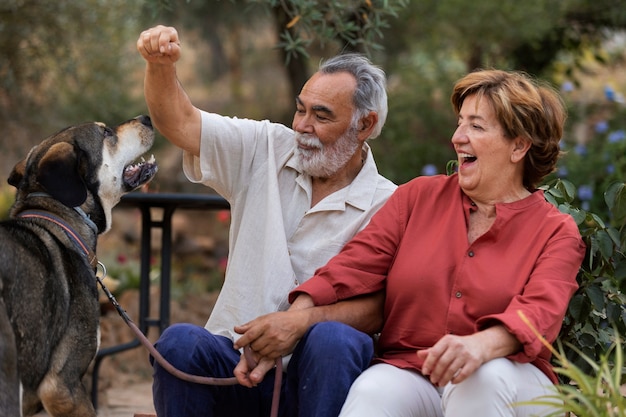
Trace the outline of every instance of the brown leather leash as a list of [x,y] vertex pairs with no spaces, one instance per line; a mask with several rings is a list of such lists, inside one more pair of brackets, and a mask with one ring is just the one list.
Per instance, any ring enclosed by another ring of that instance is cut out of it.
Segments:
[[[226,386],[239,384],[235,377],[222,377],[224,378],[200,376],[189,374],[176,368],[163,357],[130,318],[125,311],[119,304],[113,295],[104,284],[96,272],[96,278],[108,299],[113,305],[118,313],[135,334],[141,343],[150,353],[157,362],[169,373],[182,380],[199,384],[218,386]],[[282,381],[282,358],[276,358],[276,365],[275,378],[270,417],[277,417]],[[247,346],[242,349],[249,368],[254,368],[257,364],[253,357],[251,348]],[[103,276],[106,276],[106,269],[102,263],[98,262],[103,271]]]

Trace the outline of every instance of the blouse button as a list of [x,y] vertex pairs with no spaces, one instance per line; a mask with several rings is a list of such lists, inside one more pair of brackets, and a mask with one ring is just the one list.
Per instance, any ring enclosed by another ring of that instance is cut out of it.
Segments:
[[474,253],[473,251],[469,251],[468,254],[469,257],[474,257]]
[[460,298],[462,297],[462,293],[459,291],[458,290],[455,294],[456,298]]

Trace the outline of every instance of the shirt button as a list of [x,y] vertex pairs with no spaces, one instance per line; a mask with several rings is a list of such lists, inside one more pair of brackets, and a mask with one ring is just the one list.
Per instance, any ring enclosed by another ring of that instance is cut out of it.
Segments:
[[469,251],[468,254],[469,257],[474,257],[474,253],[473,251]]
[[458,290],[455,294],[456,298],[460,298],[462,297],[462,293],[459,291]]

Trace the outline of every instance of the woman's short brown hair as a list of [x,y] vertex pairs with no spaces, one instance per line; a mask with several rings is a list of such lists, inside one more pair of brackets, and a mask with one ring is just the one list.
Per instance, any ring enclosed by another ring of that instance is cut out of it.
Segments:
[[561,154],[559,143],[563,133],[563,128],[567,113],[560,95],[551,87],[541,84],[524,73],[495,70],[480,70],[468,74],[455,84],[451,98],[452,104],[457,116],[465,99],[469,96],[476,95],[480,98],[486,97],[493,107],[496,117],[502,126],[506,137],[512,139],[520,137],[530,140],[532,144],[525,158],[523,184],[529,189],[534,189],[539,185],[543,178],[555,170],[557,161]]

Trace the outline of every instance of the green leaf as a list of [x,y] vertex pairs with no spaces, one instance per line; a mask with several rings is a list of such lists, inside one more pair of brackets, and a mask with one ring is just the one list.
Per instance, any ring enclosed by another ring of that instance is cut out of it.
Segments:
[[602,290],[599,286],[595,285],[588,287],[585,291],[595,309],[599,311],[603,311],[605,304],[605,299],[604,294]]
[[596,234],[599,248],[600,252],[604,259],[609,259],[612,255],[614,246],[612,238],[606,230],[599,230]]
[[610,209],[616,221],[621,225],[626,219],[626,183],[617,182],[610,185],[607,190],[604,194],[604,198],[606,203]]

